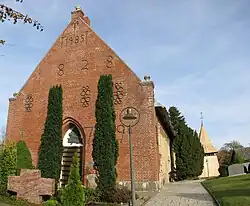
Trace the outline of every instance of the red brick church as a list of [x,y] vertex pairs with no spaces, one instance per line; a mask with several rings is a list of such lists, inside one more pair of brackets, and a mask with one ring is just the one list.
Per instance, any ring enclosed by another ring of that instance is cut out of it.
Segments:
[[[116,54],[91,28],[89,19],[78,6],[72,13],[72,17],[70,22],[66,28],[56,40],[48,52],[35,69],[25,84],[15,97],[9,99],[9,108],[7,126],[6,132],[7,140],[20,140],[22,132],[32,155],[33,165],[37,164],[38,151],[40,143],[40,139],[43,132],[47,111],[48,92],[52,86],[61,84],[63,88],[63,139],[64,151],[62,163],[61,183],[65,184],[64,180],[68,176],[67,167],[71,161],[68,156],[72,150],[77,149],[81,157],[81,169],[83,184],[87,184],[87,178],[91,173],[92,158],[91,155],[95,121],[95,103],[97,95],[97,85],[100,75],[105,74],[112,74],[114,86],[114,100],[116,116],[119,117],[121,111],[125,108],[131,106],[135,107],[140,113],[140,120],[137,125],[133,128],[133,149],[136,189],[140,190],[159,189],[164,183],[169,181],[169,172],[174,168],[174,156],[172,153],[172,145],[174,134],[168,119],[168,114],[166,108],[155,101],[154,94],[154,84],[148,76],[141,80]],[[119,157],[117,165],[118,177],[118,184],[128,185],[130,181],[128,132],[121,123],[120,118],[116,118],[116,135],[119,142]],[[69,142],[72,135],[77,136],[80,140],[76,142]]]

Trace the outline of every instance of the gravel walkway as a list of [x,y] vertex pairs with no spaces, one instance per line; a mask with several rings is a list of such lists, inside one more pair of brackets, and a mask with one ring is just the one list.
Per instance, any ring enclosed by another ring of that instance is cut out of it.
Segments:
[[216,206],[216,205],[213,200],[209,193],[207,192],[201,184],[201,180],[196,180],[198,181],[186,181],[168,184],[165,185],[158,194],[147,202],[145,206]]

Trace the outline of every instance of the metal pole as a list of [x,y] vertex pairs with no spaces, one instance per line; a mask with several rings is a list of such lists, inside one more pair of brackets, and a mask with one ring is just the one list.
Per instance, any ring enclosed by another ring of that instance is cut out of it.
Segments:
[[133,161],[133,157],[132,142],[132,129],[130,125],[129,126],[129,138],[130,154],[130,171],[131,181],[131,185],[132,201],[132,206],[135,206],[135,195],[134,180],[134,176]]

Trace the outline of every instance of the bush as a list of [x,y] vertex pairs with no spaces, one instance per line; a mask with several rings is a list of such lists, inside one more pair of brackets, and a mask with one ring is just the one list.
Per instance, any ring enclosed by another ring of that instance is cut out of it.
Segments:
[[27,146],[25,141],[20,141],[16,144],[17,152],[17,175],[20,175],[20,170],[23,169],[33,169],[32,160],[31,154]]
[[226,165],[221,165],[219,168],[220,177],[227,177],[229,175],[228,172],[228,166]]
[[247,175],[248,171],[246,166],[242,166],[244,167],[244,173],[246,173]]
[[0,185],[0,196],[9,196],[9,194],[8,194],[6,185]]
[[61,204],[56,200],[50,200],[46,201],[43,205],[46,206],[61,206]]
[[18,200],[14,197],[12,197],[0,196],[0,201],[12,206],[35,206],[33,205],[28,202],[24,200]]
[[[106,201],[108,202],[117,203],[121,204],[119,203],[128,203],[130,202],[132,193],[131,192],[127,187],[123,186],[120,186],[113,189],[113,190],[108,193],[107,194]],[[136,193],[136,199],[140,198],[139,197]]]
[[70,173],[68,181],[68,184],[62,190],[61,195],[60,193],[61,202],[63,206],[84,206],[85,204],[84,190],[82,184],[80,180],[79,166],[79,162],[78,155],[76,152],[74,155],[72,164],[70,169]]
[[99,202],[100,200],[100,194],[97,190],[90,188],[85,188],[84,191],[85,196],[85,200],[86,204],[95,202]]
[[[14,142],[8,142],[5,146],[4,144],[4,148],[0,155],[0,183],[1,187],[5,187],[7,192],[7,190],[8,176],[11,176],[16,174],[16,165],[17,155],[16,146]],[[3,191],[3,188],[2,189]]]
[[250,173],[250,163],[248,166],[248,173]]

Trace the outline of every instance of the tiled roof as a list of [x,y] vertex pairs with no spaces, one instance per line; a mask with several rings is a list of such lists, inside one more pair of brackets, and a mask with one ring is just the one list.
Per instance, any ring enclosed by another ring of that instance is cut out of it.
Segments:
[[205,154],[206,153],[212,153],[217,152],[216,148],[213,145],[205,129],[203,123],[201,126],[200,133],[199,138],[200,136],[200,140],[203,146]]

